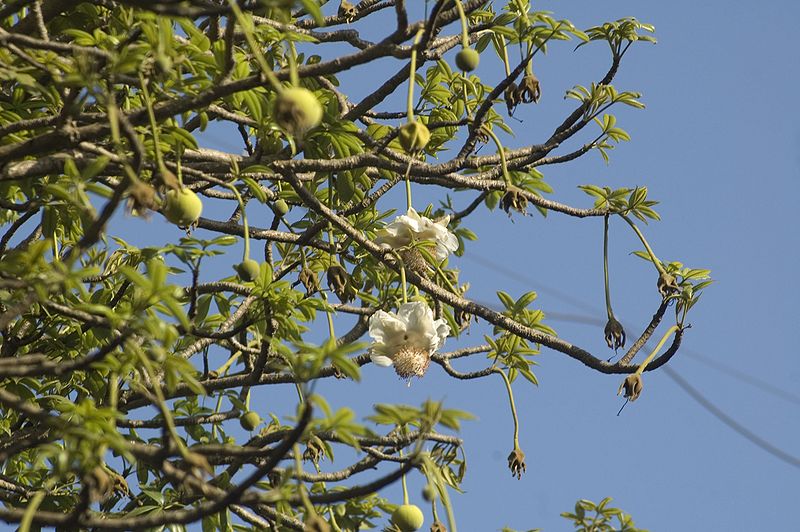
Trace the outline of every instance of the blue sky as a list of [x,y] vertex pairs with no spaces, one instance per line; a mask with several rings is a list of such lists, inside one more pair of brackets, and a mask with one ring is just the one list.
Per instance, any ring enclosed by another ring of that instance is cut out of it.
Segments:
[[[659,257],[713,270],[716,281],[690,315],[684,348],[669,365],[710,400],[750,430],[789,453],[800,456],[797,391],[800,366],[794,342],[798,313],[798,239],[794,212],[800,186],[800,128],[793,96],[800,82],[795,26],[800,10],[795,2],[606,2],[586,1],[536,1],[535,8],[551,10],[582,28],[630,15],[656,26],[657,45],[638,44],[628,54],[614,83],[618,89],[642,91],[646,110],[618,109],[617,122],[634,137],[613,151],[609,166],[594,152],[563,166],[541,168],[555,192],[551,198],[582,207],[591,202],[576,186],[587,183],[617,187],[647,186],[664,221],[643,228]],[[543,528],[546,532],[569,529],[559,513],[570,510],[576,499],[614,497],[614,504],[632,514],[638,525],[655,531],[758,530],[786,529],[797,500],[800,471],[764,452],[720,423],[660,371],[645,375],[644,395],[617,417],[619,376],[603,376],[556,352],[544,350],[538,359],[539,388],[517,381],[515,391],[528,470],[521,480],[511,477],[505,462],[511,447],[512,424],[500,378],[463,382],[448,378],[437,366],[409,388],[386,369],[366,366],[361,384],[338,381],[320,387],[334,406],[348,406],[365,416],[379,401],[418,404],[431,397],[479,416],[462,430],[469,462],[464,494],[453,496],[461,531]],[[463,257],[452,260],[472,286],[470,297],[492,304],[499,289],[518,295],[532,289],[541,291],[536,307],[554,314],[578,314],[604,320],[602,282],[602,219],[578,220],[557,214],[510,219],[498,211],[475,214],[466,224],[480,236]],[[534,64],[544,92],[540,104],[519,107],[512,146],[542,142],[575,104],[562,98],[566,89],[602,78],[610,62],[607,45],[596,43],[573,52],[574,43],[557,43]],[[611,280],[615,312],[634,338],[658,305],[653,267],[629,253],[641,248],[628,228],[612,219]],[[566,339],[602,355],[607,354],[601,327],[552,319],[549,323]],[[363,80],[386,78],[400,63],[394,60],[341,76],[343,87],[356,97],[371,89]],[[772,395],[701,363],[700,355],[793,394],[794,401]],[[486,52],[479,72],[490,84],[500,80],[501,64]],[[261,390],[254,404],[272,404],[286,390]],[[480,324],[463,340],[446,346],[483,343]],[[203,139],[208,146],[238,150],[216,134]],[[409,478],[413,500],[427,510],[419,495],[420,478]],[[439,192],[415,187],[415,199],[433,201]],[[405,208],[400,194],[387,197],[381,208]],[[478,359],[456,365],[461,369],[477,368],[486,361]],[[400,93],[383,110],[402,109]],[[508,275],[486,264],[488,260],[518,274]],[[588,131],[559,153],[590,139]],[[383,493],[399,502],[399,485]],[[556,294],[566,294],[582,303],[574,305]],[[458,196],[462,207],[469,197]]]

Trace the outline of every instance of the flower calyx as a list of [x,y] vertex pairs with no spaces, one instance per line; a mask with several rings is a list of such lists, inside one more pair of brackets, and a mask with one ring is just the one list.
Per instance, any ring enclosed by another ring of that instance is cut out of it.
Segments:
[[518,87],[515,82],[511,82],[505,90],[504,93],[504,98],[509,116],[513,116],[514,111],[519,103],[521,103],[518,92]]
[[608,346],[616,351],[619,347],[625,347],[626,337],[624,329],[621,323],[612,315],[609,318],[604,330],[605,339]]
[[517,90],[516,96],[519,103],[538,103],[541,95],[541,89],[539,79],[532,73],[528,73],[522,80]]
[[508,457],[508,466],[513,476],[516,476],[519,480],[524,472],[526,471],[525,456],[521,449],[519,447],[515,447]]
[[643,381],[641,376],[638,372],[628,375],[620,386],[617,395],[619,395],[624,392],[624,397],[632,402],[639,398],[643,388]]
[[355,289],[352,284],[348,273],[339,263],[333,263],[327,270],[326,275],[328,286],[337,296],[342,303],[347,303],[353,300],[355,296]]
[[431,525],[430,532],[447,532],[447,530],[443,523],[439,522],[440,521],[436,521]]
[[527,209],[528,202],[526,197],[516,190],[510,188],[504,195],[501,201],[501,207],[510,217],[512,213],[512,210],[518,212],[524,216],[528,216]]
[[664,271],[659,274],[659,277],[657,283],[657,288],[663,299],[666,299],[672,295],[679,292],[680,288],[674,276]]
[[303,267],[298,276],[298,280],[304,287],[306,291],[306,294],[310,296],[319,290],[319,280],[316,273],[309,269],[308,267]]

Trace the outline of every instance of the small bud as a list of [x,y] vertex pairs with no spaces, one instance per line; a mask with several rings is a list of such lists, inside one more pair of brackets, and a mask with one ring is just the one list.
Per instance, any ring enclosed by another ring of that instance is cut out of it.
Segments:
[[466,72],[470,72],[474,70],[478,67],[480,59],[479,53],[475,50],[471,48],[464,48],[458,52],[455,59],[456,66],[460,69]]
[[626,337],[624,329],[620,322],[613,317],[609,318],[604,330],[605,338],[609,348],[613,348],[615,351],[619,348],[625,346]]
[[520,102],[518,95],[518,89],[517,85],[513,82],[511,82],[504,92],[504,98],[509,116],[513,116],[514,111],[516,107]]
[[333,264],[328,269],[326,274],[328,286],[337,296],[342,303],[347,303],[353,300],[355,296],[355,290],[350,282],[350,279],[347,271],[340,264]]
[[316,273],[307,268],[303,268],[300,273],[298,277],[301,284],[305,287],[307,295],[311,295],[319,290],[319,281]]
[[516,476],[520,480],[522,475],[526,470],[525,456],[521,449],[517,447],[508,455],[508,466],[512,473],[512,476]]
[[338,16],[343,19],[348,23],[352,22],[357,16],[358,12],[355,6],[346,0],[342,0],[338,9]]
[[634,373],[629,375],[628,375],[618,389],[618,396],[624,391],[624,397],[632,402],[639,398],[643,388],[643,382],[640,373]]
[[501,201],[501,207],[510,217],[512,209],[513,210],[518,212],[527,217],[527,199],[521,194],[515,190],[508,190],[503,197]]
[[423,150],[430,140],[431,134],[427,127],[421,122],[417,120],[412,120],[401,126],[398,135],[399,141],[404,150],[408,153],[414,153]]
[[660,274],[657,283],[658,290],[664,299],[680,291],[680,288],[674,276],[665,272]]
[[517,89],[516,97],[519,102],[528,103],[536,103],[539,101],[541,94],[540,83],[537,77],[533,74],[529,74],[524,77],[521,82],[519,87]]

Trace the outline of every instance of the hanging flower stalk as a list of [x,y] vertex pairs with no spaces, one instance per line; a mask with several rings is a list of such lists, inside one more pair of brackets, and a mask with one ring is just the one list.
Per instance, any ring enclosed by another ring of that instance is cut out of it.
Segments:
[[514,425],[513,440],[513,449],[508,458],[508,466],[514,476],[521,480],[522,474],[526,471],[525,456],[519,445],[519,424],[511,384],[505,373],[502,369],[495,367],[493,371],[501,376],[507,391],[511,411]]
[[[246,206],[237,188],[231,183],[224,184],[236,197],[242,217],[244,241],[243,259],[241,263],[235,265],[234,269],[242,281],[247,282],[253,281],[260,275],[260,266],[258,262],[250,258],[250,243],[249,228],[246,211]],[[238,165],[233,160],[234,169],[234,173],[238,175]]]
[[679,291],[680,289],[674,276],[668,273],[661,262],[656,256],[642,233],[633,221],[627,215],[619,214],[631,227],[642,243],[650,259],[657,271],[659,275],[657,286],[659,292],[664,299]]
[[393,366],[397,375],[403,379],[423,376],[429,367],[432,355],[443,346],[451,330],[444,319],[434,319],[432,311],[426,303],[418,301],[401,304],[396,314],[379,310],[369,319],[369,334],[374,341],[370,349],[370,359],[377,365],[385,367]]
[[609,215],[604,215],[604,244],[603,249],[604,263],[604,276],[605,298],[608,321],[604,329],[605,339],[609,348],[613,348],[616,352],[619,347],[624,347],[626,339],[625,331],[621,323],[615,318],[611,304],[609,275],[608,258],[609,220]]
[[[408,489],[406,482],[406,476],[404,473],[401,479],[403,494],[403,504],[397,507],[392,514],[390,519],[393,525],[403,532],[412,532],[420,529],[424,522],[424,516],[421,510],[418,506],[409,503]],[[402,456],[402,452],[399,454]]]
[[[516,107],[520,102],[518,98],[518,88],[515,82],[511,81],[504,92],[504,98],[509,116],[513,116],[514,111]],[[497,35],[495,37],[495,42],[501,54],[503,61],[506,78],[510,77],[511,71],[505,39],[503,36]]]
[[456,0],[455,3],[460,18],[462,31],[462,48],[457,54],[455,60],[457,66],[463,71],[470,72],[476,69],[479,64],[480,56],[478,52],[470,47],[468,29],[468,23],[461,0]]

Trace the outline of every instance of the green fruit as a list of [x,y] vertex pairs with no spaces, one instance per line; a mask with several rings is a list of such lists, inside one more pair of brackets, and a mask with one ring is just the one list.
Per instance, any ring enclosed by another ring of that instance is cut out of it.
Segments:
[[293,136],[301,136],[321,122],[323,114],[322,106],[312,92],[304,88],[294,87],[283,90],[277,97],[274,106],[274,120],[283,130]]
[[456,54],[455,62],[459,69],[468,72],[475,70],[479,64],[480,56],[478,52],[471,48],[464,48]]
[[241,263],[234,266],[234,268],[238,274],[239,278],[243,281],[248,282],[255,280],[260,275],[260,266],[258,262],[252,259],[248,258]]
[[280,199],[276,201],[275,200],[274,205],[275,211],[282,217],[286,215],[289,212],[290,208],[287,202],[282,199]]
[[162,210],[163,215],[171,222],[181,227],[186,227],[196,222],[200,217],[202,210],[202,201],[194,192],[187,188],[182,188],[179,190],[171,189],[166,193],[165,200]]
[[430,502],[438,498],[438,494],[435,488],[431,484],[426,484],[422,491],[423,498],[426,502]]
[[253,431],[261,422],[261,418],[255,411],[249,411],[240,417],[239,421],[242,428],[248,431]]
[[420,529],[424,522],[424,515],[417,505],[403,504],[394,511],[391,517],[391,522],[399,528],[403,532],[412,532]]
[[420,151],[425,148],[429,141],[431,136],[430,132],[426,126],[417,120],[412,120],[401,127],[398,135],[399,141],[404,150],[409,153]]

